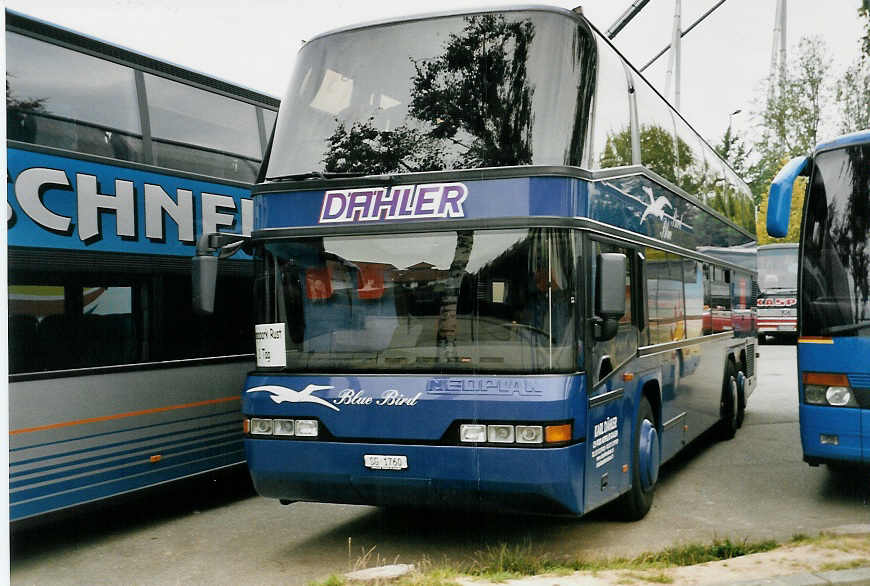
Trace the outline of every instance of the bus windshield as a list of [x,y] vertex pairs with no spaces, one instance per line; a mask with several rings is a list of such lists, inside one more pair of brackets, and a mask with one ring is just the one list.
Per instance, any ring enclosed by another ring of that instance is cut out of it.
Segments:
[[498,231],[464,231],[400,235],[305,238],[265,242],[259,250],[255,298],[258,323],[285,323],[288,370],[326,372],[518,372],[527,373],[576,371],[574,318],[577,313],[573,271],[573,246],[571,232],[563,230],[531,229]]
[[814,161],[802,233],[804,258],[800,292],[802,335],[845,336],[857,336],[870,337],[870,144],[851,146],[818,154]]
[[758,252],[758,260],[759,285],[762,290],[775,289],[797,290],[798,256],[797,246],[789,248],[761,248]]
[[595,47],[591,32],[583,23],[562,14],[533,11],[510,11],[496,14],[478,14],[411,21],[333,33],[309,42],[300,52],[279,118],[265,178],[269,179],[323,173],[380,174],[537,164],[548,165],[579,164],[588,122],[595,71]]

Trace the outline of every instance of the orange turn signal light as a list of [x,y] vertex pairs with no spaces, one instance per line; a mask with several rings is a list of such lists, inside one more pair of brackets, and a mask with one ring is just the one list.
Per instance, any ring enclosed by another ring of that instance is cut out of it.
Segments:
[[803,375],[803,380],[804,384],[807,384],[823,386],[838,386],[849,387],[849,382],[847,376],[843,374],[819,373],[813,372],[805,372]]
[[545,426],[545,443],[552,443],[567,442],[571,440],[572,432],[572,425],[570,424]]
[[248,419],[244,419],[243,422],[243,433],[247,435],[250,431],[250,420]]
[[152,463],[156,463],[162,460],[162,455],[157,454],[159,455],[154,455],[150,456],[149,461]]
[[634,378],[634,374],[629,372],[627,372],[623,374],[623,381],[628,382],[633,380]]

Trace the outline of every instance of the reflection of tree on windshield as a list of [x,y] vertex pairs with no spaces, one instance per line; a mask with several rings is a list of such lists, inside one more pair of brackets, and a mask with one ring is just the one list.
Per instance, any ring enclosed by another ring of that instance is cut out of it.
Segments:
[[[641,149],[644,165],[654,172],[676,184],[680,184],[678,176],[683,174],[693,160],[691,149],[682,139],[677,138],[677,146],[675,150],[673,134],[666,129],[655,125],[642,125],[640,132]],[[618,133],[609,135],[603,152],[600,159],[601,168],[628,165],[632,164],[631,129],[625,129]],[[678,165],[679,160],[684,165]]]
[[343,172],[373,174],[384,174],[398,171],[405,172],[425,171],[444,168],[445,153],[439,142],[420,131],[403,125],[392,131],[379,131],[370,119],[364,123],[354,122],[349,130],[342,121],[331,136],[327,138],[329,148],[323,161],[328,172]]
[[533,89],[527,81],[527,59],[531,42],[534,37],[534,24],[527,20],[509,21],[502,15],[485,14],[465,17],[466,25],[462,33],[450,35],[440,56],[429,60],[412,60],[415,71],[411,84],[408,122],[390,130],[377,130],[371,118],[365,123],[354,122],[349,129],[342,122],[327,140],[328,148],[323,159],[327,172],[355,172],[382,173],[530,164],[532,160],[531,138]]
[[474,233],[470,231],[458,231],[453,260],[448,271],[445,291],[441,301],[436,338],[439,363],[446,363],[458,359],[456,354],[457,322],[457,312],[461,283],[472,251],[474,240]]

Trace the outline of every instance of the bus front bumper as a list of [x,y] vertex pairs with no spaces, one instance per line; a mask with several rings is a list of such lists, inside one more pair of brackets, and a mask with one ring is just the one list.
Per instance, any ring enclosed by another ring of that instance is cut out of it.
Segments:
[[[353,504],[473,509],[503,512],[535,512],[578,515],[583,513],[583,466],[585,455],[585,442],[558,448],[510,448],[349,443],[333,442],[268,440],[245,438],[248,464],[255,487],[262,496],[286,500]],[[372,470],[364,465],[364,455],[406,456],[407,468],[403,470]]]
[[870,411],[857,408],[835,407],[800,404],[800,430],[804,461],[812,465],[827,463],[835,464],[839,463],[864,464],[870,463]]

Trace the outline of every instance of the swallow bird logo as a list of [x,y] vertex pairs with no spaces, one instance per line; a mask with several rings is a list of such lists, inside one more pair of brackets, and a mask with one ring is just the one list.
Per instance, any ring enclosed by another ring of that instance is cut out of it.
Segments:
[[325,400],[319,397],[313,396],[312,393],[317,391],[333,389],[333,386],[324,386],[310,384],[300,391],[296,391],[286,387],[275,385],[267,385],[254,387],[247,390],[246,393],[266,392],[270,393],[270,397],[275,403],[280,404],[285,402],[294,403],[315,403],[329,408],[335,411],[340,411],[339,409]]
[[643,190],[649,197],[649,202],[641,218],[641,225],[647,216],[651,215],[660,219],[664,219],[665,215],[665,206],[669,207],[673,209],[673,207],[669,200],[664,196],[661,196],[654,198],[652,189],[644,185]]

